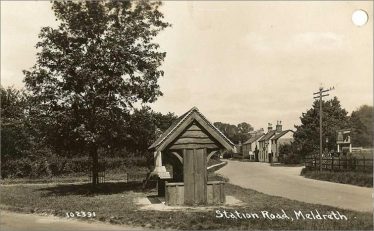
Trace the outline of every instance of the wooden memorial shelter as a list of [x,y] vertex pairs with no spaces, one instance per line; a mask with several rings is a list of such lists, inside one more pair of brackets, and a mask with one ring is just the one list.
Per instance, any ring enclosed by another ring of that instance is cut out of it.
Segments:
[[[223,182],[217,181],[208,182],[207,169],[207,164],[210,158],[216,153],[221,150],[226,150],[235,151],[235,145],[202,115],[196,107],[190,110],[178,118],[149,148],[154,153],[155,163],[155,168],[153,173],[159,175],[159,194],[165,191],[165,201],[167,205],[195,205],[218,204],[224,203],[225,199]],[[177,160],[173,167],[173,180],[163,165],[162,158],[172,156]],[[174,183],[167,183],[172,180]]]

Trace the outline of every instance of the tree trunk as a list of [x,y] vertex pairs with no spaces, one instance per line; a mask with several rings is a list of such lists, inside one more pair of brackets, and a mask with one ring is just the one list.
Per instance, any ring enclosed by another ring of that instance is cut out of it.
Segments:
[[99,172],[98,159],[98,152],[96,147],[92,147],[91,151],[92,163],[92,185],[95,186],[99,183],[98,170]]

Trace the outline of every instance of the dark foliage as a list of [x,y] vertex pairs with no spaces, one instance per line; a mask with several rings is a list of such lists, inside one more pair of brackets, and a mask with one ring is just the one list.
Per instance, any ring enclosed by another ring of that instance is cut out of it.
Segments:
[[289,143],[291,144],[286,144],[280,145],[279,150],[279,162],[285,164],[298,164],[302,162],[302,156],[297,153],[296,145],[293,143]]
[[253,131],[254,129],[251,125],[245,122],[240,123],[236,126],[231,124],[219,122],[215,122],[214,125],[216,127],[228,138],[233,142],[237,144],[240,142],[244,142],[250,138],[250,136],[249,132]]
[[350,123],[352,131],[351,136],[353,146],[358,147],[373,147],[373,125],[374,127],[373,115],[374,111],[372,106],[364,105],[357,110],[352,112],[350,119]]
[[[63,176],[80,173],[88,176],[91,166],[88,164],[90,160],[86,157],[70,158],[53,156],[55,157],[43,158],[22,158],[9,160],[2,166],[1,173],[2,178],[28,178],[32,179],[39,178]],[[149,164],[146,157],[137,155],[129,156],[128,154],[125,158],[115,157],[110,158],[108,157],[99,161],[100,170],[105,169],[106,173],[113,173],[122,172],[120,173],[130,172],[135,173],[143,168],[146,172]]]
[[[303,157],[307,155],[311,155],[314,153],[318,153],[319,147],[319,102],[317,99],[313,104],[312,108],[310,109],[300,117],[301,125],[295,126],[296,130],[294,134],[294,144],[296,147],[297,153]],[[323,101],[322,111],[323,111],[322,127],[323,133],[323,147],[325,147],[329,150],[335,150],[336,146],[337,131],[341,129],[349,128],[349,117],[347,116],[348,112],[340,106],[340,101],[335,97],[332,99],[327,101]],[[326,142],[326,138],[328,138],[328,142]]]
[[24,71],[26,87],[32,94],[32,100],[36,102],[38,108],[36,118],[40,118],[39,129],[48,144],[57,152],[70,153],[69,147],[80,148],[92,157],[93,183],[97,184],[98,149],[119,146],[125,142],[122,138],[127,137],[126,130],[129,124],[129,116],[135,103],[152,103],[162,94],[157,83],[159,78],[163,76],[163,71],[159,68],[167,53],[159,51],[159,45],[153,41],[157,34],[170,25],[163,21],[163,16],[159,9],[161,2],[135,1],[54,1],[51,6],[59,23],[58,28],[43,27],[39,35],[40,40],[36,46],[38,50],[36,64],[28,71]]

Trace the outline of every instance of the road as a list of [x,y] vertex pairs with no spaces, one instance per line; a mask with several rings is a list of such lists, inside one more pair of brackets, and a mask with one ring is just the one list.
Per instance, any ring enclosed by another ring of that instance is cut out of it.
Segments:
[[99,222],[86,222],[64,218],[61,218],[53,216],[43,216],[32,214],[23,214],[5,211],[1,211],[0,216],[0,226],[1,231],[48,231],[52,230],[55,231],[90,230],[94,231],[96,230],[100,231],[113,230],[140,230],[144,228],[137,228],[125,226],[120,226],[107,224]]
[[279,196],[291,199],[310,203],[328,205],[336,207],[358,211],[373,212],[373,201],[372,197],[373,189],[369,188],[356,186],[309,179],[300,176],[301,167],[291,167],[271,166],[267,163],[251,162],[242,162],[229,160],[227,165],[216,172],[230,179],[230,183],[240,186],[244,188],[249,188],[270,195]]

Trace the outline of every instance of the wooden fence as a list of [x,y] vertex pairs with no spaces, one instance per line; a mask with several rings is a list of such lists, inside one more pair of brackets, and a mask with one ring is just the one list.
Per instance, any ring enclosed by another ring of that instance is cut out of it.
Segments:
[[[349,171],[368,172],[372,172],[373,170],[373,159],[365,158],[358,158],[338,157],[323,157],[322,160],[322,168],[323,170],[334,171]],[[305,157],[305,164],[306,168],[317,170],[319,170],[320,162],[320,161],[319,157]]]

